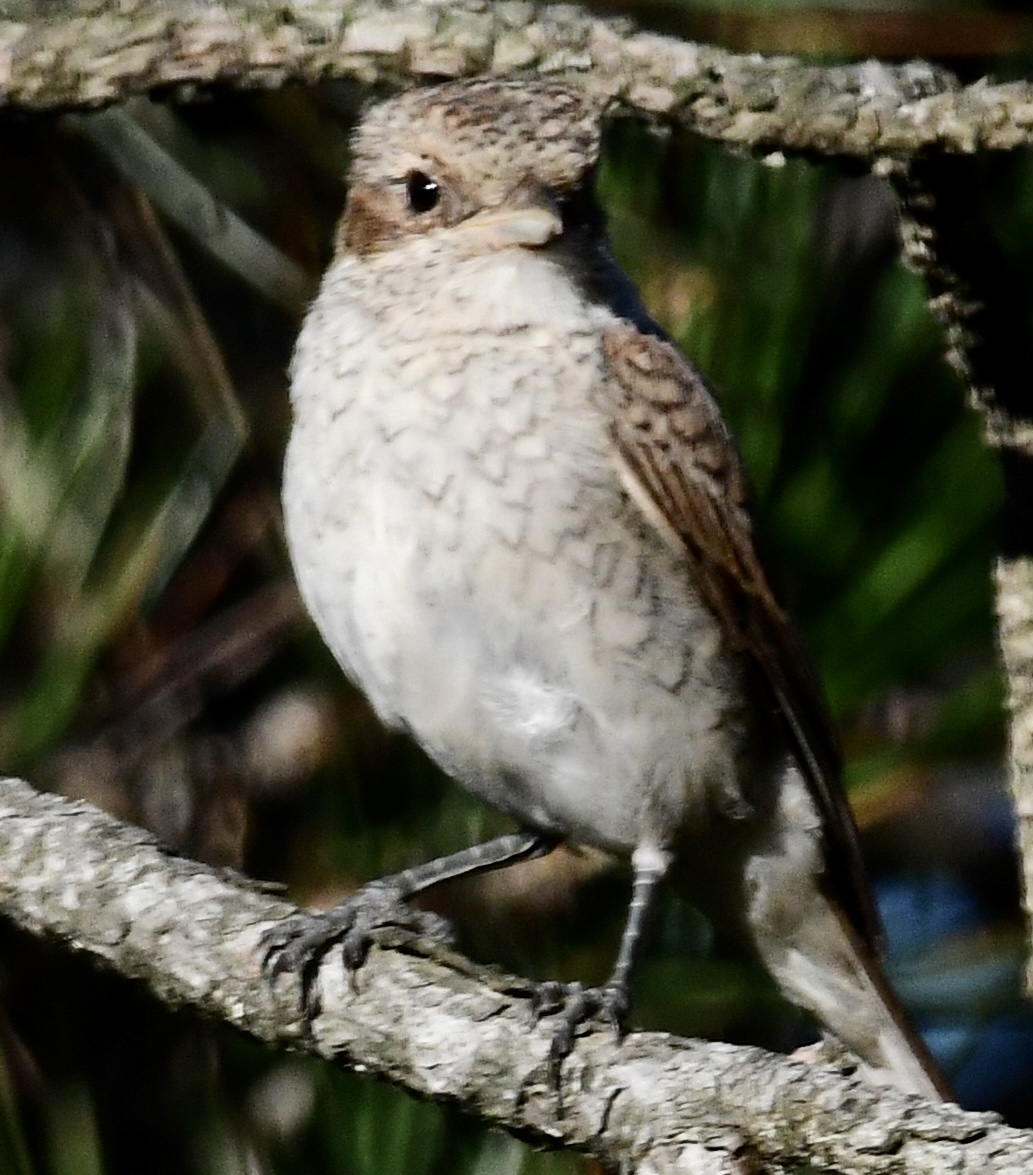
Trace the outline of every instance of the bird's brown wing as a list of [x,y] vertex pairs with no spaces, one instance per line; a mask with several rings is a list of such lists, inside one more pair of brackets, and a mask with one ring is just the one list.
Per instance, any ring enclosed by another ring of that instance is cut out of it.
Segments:
[[862,939],[875,950],[881,939],[881,927],[864,872],[855,824],[841,786],[839,750],[819,685],[793,629],[774,598],[755,551],[746,500],[745,480],[736,448],[705,381],[671,344],[624,323],[606,329],[603,348],[612,376],[611,431],[621,472],[632,497],[655,526],[683,549],[704,599],[723,623],[733,643],[755,662],[775,699],[797,759],[815,799],[824,825],[827,882]]

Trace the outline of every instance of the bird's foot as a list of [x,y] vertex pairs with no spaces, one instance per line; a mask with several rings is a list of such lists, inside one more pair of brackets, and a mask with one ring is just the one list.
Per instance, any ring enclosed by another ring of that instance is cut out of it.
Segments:
[[365,961],[376,932],[382,929],[400,930],[414,938],[432,939],[450,946],[454,944],[454,934],[448,921],[436,913],[417,909],[407,904],[400,888],[386,879],[367,884],[331,910],[324,912],[299,912],[288,917],[265,932],[261,939],[264,973],[271,979],[288,972],[300,976],[305,1006],[311,1011],[313,981],[324,956],[333,945],[340,942],[344,966],[352,978]]
[[555,1019],[549,1057],[549,1070],[551,1085],[558,1086],[561,1063],[572,1052],[577,1029],[590,1020],[605,1017],[618,1038],[623,1034],[624,1024],[630,1008],[630,994],[626,984],[611,982],[598,987],[587,987],[577,982],[567,983],[547,981],[537,985],[532,1002],[532,1020],[536,1024],[546,1017]]

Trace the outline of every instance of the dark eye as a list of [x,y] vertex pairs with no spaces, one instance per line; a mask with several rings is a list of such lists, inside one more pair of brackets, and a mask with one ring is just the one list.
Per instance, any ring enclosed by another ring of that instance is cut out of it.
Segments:
[[422,214],[433,210],[439,203],[441,194],[439,185],[423,172],[413,171],[406,177],[406,194],[408,204],[412,211],[418,214]]

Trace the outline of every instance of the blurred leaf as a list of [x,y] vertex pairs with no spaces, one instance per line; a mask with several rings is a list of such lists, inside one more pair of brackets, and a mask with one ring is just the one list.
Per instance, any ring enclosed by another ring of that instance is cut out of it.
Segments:
[[0,1050],[0,1169],[9,1175],[32,1175],[33,1170],[18,1113],[18,1107],[4,1054]]
[[[265,297],[295,312],[305,304],[312,292],[310,281],[301,269],[246,224],[233,210],[214,198],[208,187],[194,179],[172,154],[149,132],[148,125],[167,126],[167,117],[158,109],[142,103],[136,107],[147,126],[135,120],[128,109],[114,109],[85,116],[78,122],[82,132],[104,150],[119,169],[171,218],[239,276],[253,285]],[[183,136],[186,132],[179,126],[177,133]]]
[[48,1175],[105,1175],[92,1105],[87,1090],[82,1086],[66,1088],[51,1105],[49,1128],[49,1158]]

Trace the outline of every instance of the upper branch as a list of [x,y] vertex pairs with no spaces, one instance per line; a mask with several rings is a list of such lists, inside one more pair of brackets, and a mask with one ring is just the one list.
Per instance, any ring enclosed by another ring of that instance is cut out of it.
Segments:
[[738,1172],[800,1163],[854,1173],[886,1171],[887,1155],[900,1175],[943,1171],[986,1173],[1033,1169],[1033,1134],[1000,1125],[992,1115],[978,1115],[872,1087],[834,1071],[745,1048],[678,1040],[659,1034],[634,1034],[618,1044],[606,1029],[582,1039],[564,1064],[559,1094],[547,1082],[550,1034],[528,1026],[529,987],[451,955],[436,958],[410,950],[373,949],[352,991],[335,952],[319,968],[321,1009],[309,1028],[300,1019],[296,981],[286,976],[273,987],[262,976],[258,937],[290,907],[219,872],[173,855],[147,835],[85,804],[35,792],[21,780],[0,780],[0,910],[32,934],[56,937],[146,984],[169,1005],[188,1005],[266,1041],[304,1049],[343,1064],[378,1073],[423,1095],[452,1100],[499,1126],[544,1144],[570,1146],[594,1153],[611,1165],[664,1173],[691,1170]]
[[595,18],[570,5],[538,7],[521,0],[487,4],[479,0],[288,0],[272,5],[265,0],[128,0],[87,15],[70,14],[27,22],[0,21],[0,104],[25,110],[88,108],[115,102],[135,93],[191,90],[212,84],[271,89],[290,81],[356,77],[366,83],[493,72],[559,75],[632,110],[683,126],[709,138],[756,151],[791,151],[871,160],[880,156],[926,152],[971,153],[981,149],[1005,150],[1033,142],[1033,84],[961,86],[951,75],[919,62],[892,67],[876,62],[832,68],[805,65],[794,58],[747,56],[638,31],[629,21]]

